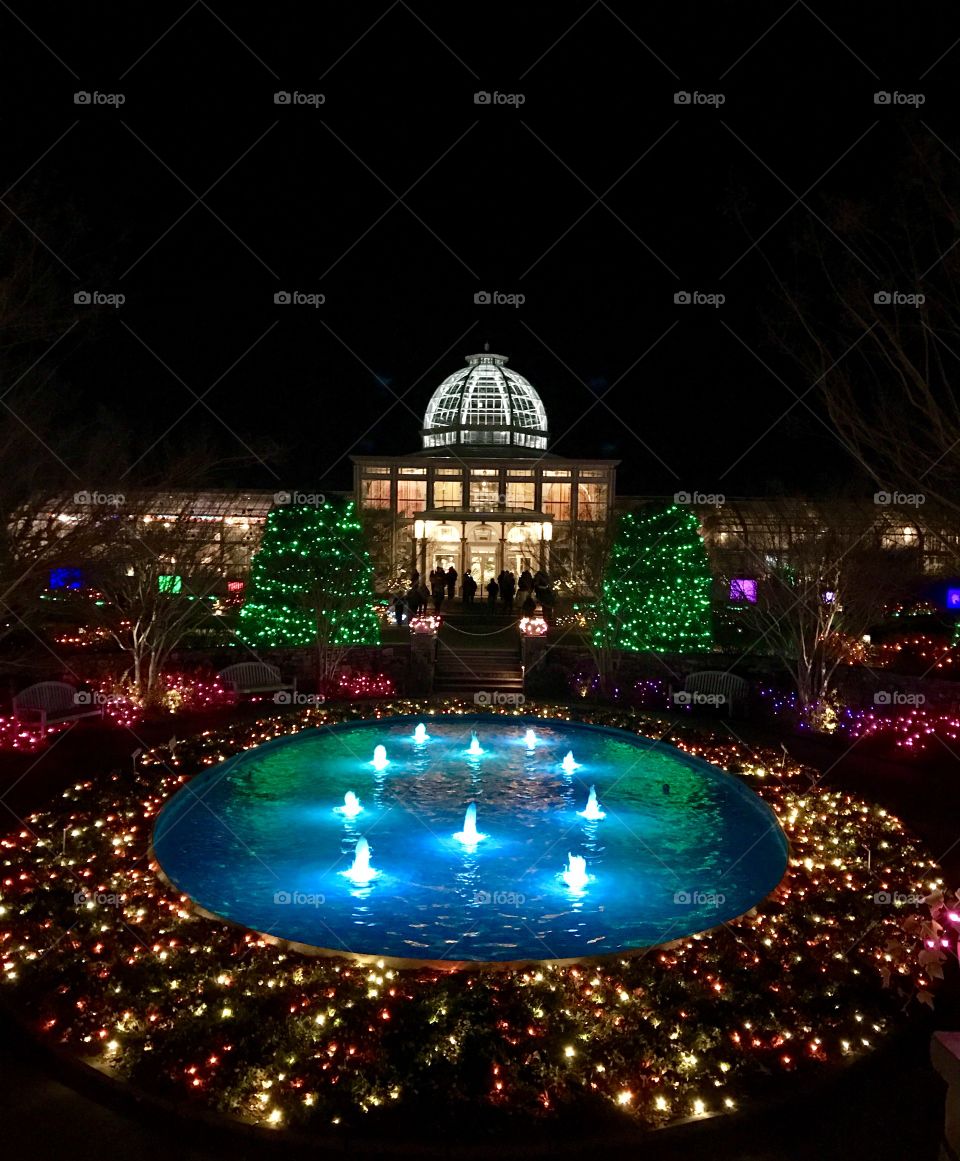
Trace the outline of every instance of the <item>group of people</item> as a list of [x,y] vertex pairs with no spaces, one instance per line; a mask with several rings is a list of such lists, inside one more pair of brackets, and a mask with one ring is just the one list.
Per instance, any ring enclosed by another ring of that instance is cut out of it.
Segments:
[[[513,612],[515,599],[520,599],[522,613],[528,616],[535,612],[539,602],[546,610],[552,603],[552,589],[549,578],[541,569],[534,573],[525,567],[518,579],[512,571],[502,570],[496,579],[491,578],[485,587],[488,608],[492,610],[500,604],[506,612]],[[405,616],[415,616],[426,612],[432,599],[434,613],[440,614],[445,600],[454,600],[459,575],[452,563],[446,570],[440,565],[429,573],[427,581],[422,579],[418,570],[411,572],[411,584],[407,591],[394,597],[392,604],[397,624],[401,624]],[[479,585],[470,570],[466,570],[461,581],[461,596],[464,604],[473,604]]]
[[515,598],[521,600],[521,612],[527,616],[535,612],[538,604],[547,605],[551,603],[552,590],[547,575],[540,569],[534,575],[529,568],[525,568],[518,579],[513,572],[505,569],[495,579],[491,578],[486,587],[489,608],[495,608],[499,600],[505,611],[513,612]]

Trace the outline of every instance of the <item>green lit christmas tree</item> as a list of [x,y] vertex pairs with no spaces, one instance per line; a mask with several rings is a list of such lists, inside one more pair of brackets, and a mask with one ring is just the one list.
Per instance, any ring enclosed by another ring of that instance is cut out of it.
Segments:
[[327,502],[314,506],[281,506],[269,512],[259,550],[254,554],[248,598],[240,614],[240,636],[253,647],[315,647],[317,651],[317,679],[322,687],[331,681],[348,648],[380,643],[379,622],[373,610],[373,571],[353,502]]
[[622,515],[606,567],[594,636],[595,645],[634,651],[675,652],[708,650],[712,644],[710,597],[711,577],[697,516],[689,509],[671,505]]

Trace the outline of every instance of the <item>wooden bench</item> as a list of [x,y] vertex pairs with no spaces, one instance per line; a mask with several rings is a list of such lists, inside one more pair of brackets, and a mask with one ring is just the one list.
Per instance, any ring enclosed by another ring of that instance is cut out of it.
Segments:
[[673,701],[677,704],[700,706],[713,704],[721,708],[725,707],[729,716],[746,705],[750,685],[745,679],[730,673],[719,671],[702,671],[687,675],[681,691],[673,696]]
[[296,678],[291,682],[284,682],[279,668],[260,661],[238,663],[228,666],[217,675],[224,688],[233,692],[236,696],[285,691],[296,692]]
[[26,688],[14,696],[12,704],[15,719],[25,724],[39,723],[41,730],[45,731],[49,726],[86,717],[103,716],[103,706],[99,701],[99,695],[79,690],[65,682],[48,681],[38,683]]

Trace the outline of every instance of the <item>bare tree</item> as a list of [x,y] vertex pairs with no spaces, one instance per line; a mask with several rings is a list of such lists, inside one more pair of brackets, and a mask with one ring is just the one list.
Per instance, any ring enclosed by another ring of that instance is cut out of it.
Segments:
[[876,543],[873,525],[866,513],[860,526],[840,529],[818,521],[795,537],[786,562],[757,568],[756,600],[743,606],[744,623],[754,639],[751,649],[774,657],[784,665],[792,679],[802,720],[815,729],[827,728],[836,671],[853,659],[853,648],[881,617],[887,604],[901,596],[916,567],[912,554],[886,551]]
[[218,495],[211,505],[211,494],[200,489],[164,490],[150,488],[116,496],[113,510],[98,521],[100,535],[91,557],[95,583],[106,602],[100,609],[106,628],[128,662],[123,678],[139,701],[150,707],[162,700],[162,674],[171,655],[189,634],[201,628],[223,628],[212,607],[223,581],[222,527],[211,507],[225,513],[240,511],[240,496]]
[[773,340],[803,371],[812,408],[825,403],[826,417],[850,453],[880,489],[924,494],[930,509],[960,512],[960,396],[955,385],[960,375],[960,180],[952,148],[912,143],[888,182],[871,186],[869,201],[827,200],[818,208],[832,235],[816,225],[801,239],[789,263],[766,256],[786,310],[770,320]]

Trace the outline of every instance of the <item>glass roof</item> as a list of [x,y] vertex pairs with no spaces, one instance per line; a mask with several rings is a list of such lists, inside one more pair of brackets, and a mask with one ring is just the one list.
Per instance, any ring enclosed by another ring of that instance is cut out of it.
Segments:
[[523,376],[506,367],[507,357],[489,353],[467,356],[467,365],[444,380],[434,393],[427,407],[422,434],[424,448],[448,446],[513,446],[546,450],[548,434],[546,413],[538,393]]

